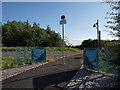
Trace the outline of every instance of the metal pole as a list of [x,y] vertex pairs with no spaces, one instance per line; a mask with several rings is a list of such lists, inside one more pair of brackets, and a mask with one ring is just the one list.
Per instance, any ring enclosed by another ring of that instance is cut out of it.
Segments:
[[64,24],[62,24],[62,34],[63,38],[62,43],[62,58],[63,56],[62,60],[63,58],[63,64],[65,64],[64,57]]
[[65,64],[64,55],[64,24],[66,24],[65,16],[63,14],[61,17],[62,20],[60,21],[60,25],[62,25],[62,38],[63,36],[62,41],[62,56],[63,58],[62,57],[63,61],[62,59],[63,63],[64,64]]
[[99,23],[97,19],[97,35],[98,45],[98,50],[100,46],[99,40],[100,42],[99,37],[99,24],[98,23]]
[[101,48],[101,31],[99,29],[99,48]]

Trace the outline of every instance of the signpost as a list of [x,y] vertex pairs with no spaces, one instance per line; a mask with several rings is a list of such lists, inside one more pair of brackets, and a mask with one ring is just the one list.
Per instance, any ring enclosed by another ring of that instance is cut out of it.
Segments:
[[63,64],[65,64],[64,57],[65,56],[64,53],[64,24],[66,24],[66,20],[64,15],[61,16],[60,25],[62,25],[62,38],[63,36],[62,43],[62,54],[63,60]]

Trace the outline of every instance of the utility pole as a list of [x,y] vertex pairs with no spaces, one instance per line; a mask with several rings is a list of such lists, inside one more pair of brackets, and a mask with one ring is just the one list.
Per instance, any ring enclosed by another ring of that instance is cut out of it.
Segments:
[[60,25],[62,25],[62,54],[63,64],[65,64],[65,59],[64,58],[65,54],[64,53],[64,24],[66,24],[66,20],[64,15],[62,15],[61,18],[63,20],[60,20]]

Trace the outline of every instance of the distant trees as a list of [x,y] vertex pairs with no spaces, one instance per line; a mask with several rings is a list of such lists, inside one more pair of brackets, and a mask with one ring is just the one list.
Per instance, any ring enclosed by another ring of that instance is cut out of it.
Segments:
[[61,38],[59,34],[54,31],[53,32],[48,24],[47,29],[40,28],[39,24],[40,26],[40,24],[35,22],[34,21],[33,26],[31,26],[28,20],[24,22],[18,21],[7,21],[7,24],[2,25],[2,44],[5,46],[38,46],[45,47],[49,46],[52,47],[61,46]]
[[[89,39],[88,40],[84,40],[81,45],[75,46],[75,48],[82,49],[83,51],[84,48],[95,47],[97,48],[97,40],[95,39],[96,40]],[[103,47],[114,46],[116,44],[120,44],[120,41],[118,40],[101,40],[101,47]]]

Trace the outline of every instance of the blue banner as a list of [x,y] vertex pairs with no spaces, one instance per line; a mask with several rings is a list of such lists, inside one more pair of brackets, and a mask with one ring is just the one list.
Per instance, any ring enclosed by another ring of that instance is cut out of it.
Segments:
[[86,67],[94,70],[98,70],[98,49],[96,48],[85,48],[84,51],[84,67]]
[[46,49],[33,49],[32,52],[32,62],[45,62],[46,60]]

